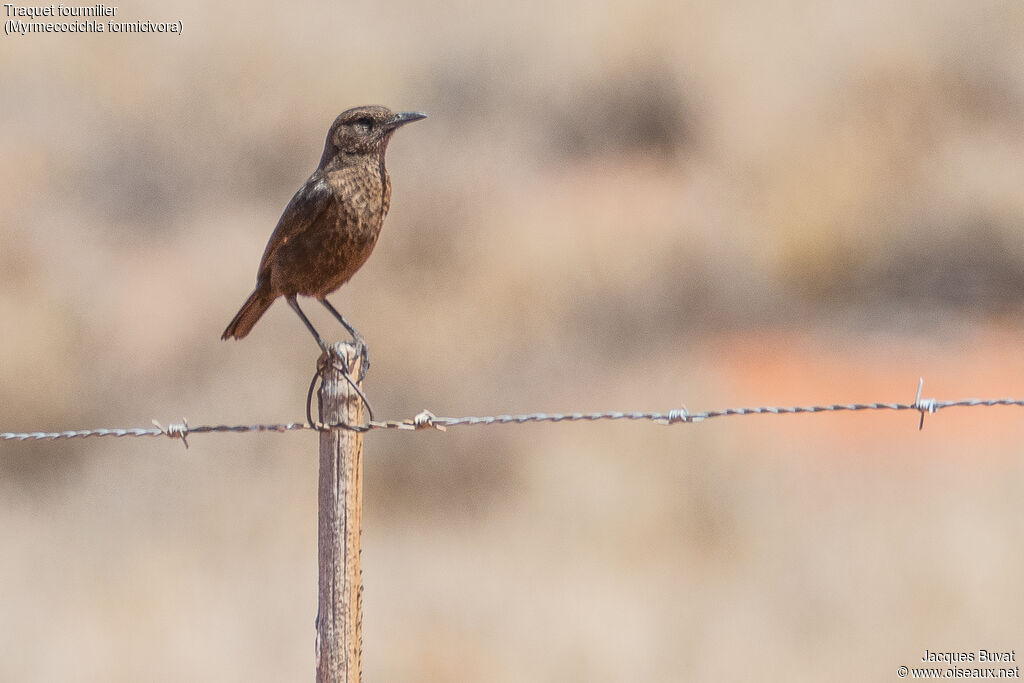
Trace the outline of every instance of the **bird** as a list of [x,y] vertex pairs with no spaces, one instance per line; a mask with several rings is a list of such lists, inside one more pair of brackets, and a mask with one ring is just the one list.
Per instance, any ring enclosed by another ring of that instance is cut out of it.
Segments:
[[330,127],[318,166],[287,204],[268,242],[257,272],[256,287],[223,332],[222,339],[243,339],[276,299],[283,296],[313,336],[327,358],[331,355],[329,347],[299,306],[297,296],[314,297],[342,324],[352,337],[362,359],[362,376],[370,366],[368,348],[363,337],[326,298],[349,280],[369,258],[377,242],[391,200],[391,183],[385,164],[385,153],[391,137],[399,127],[427,117],[423,112],[394,112],[382,105],[353,107],[338,115]]

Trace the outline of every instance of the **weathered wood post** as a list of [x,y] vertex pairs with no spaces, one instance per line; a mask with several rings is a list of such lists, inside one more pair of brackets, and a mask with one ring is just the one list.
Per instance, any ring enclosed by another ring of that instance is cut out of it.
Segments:
[[[316,646],[317,662],[317,683],[358,683],[361,679],[361,604],[362,590],[360,555],[362,499],[362,433],[345,429],[320,432],[318,547],[319,551],[319,591]],[[364,405],[336,361],[323,372],[319,398],[319,417],[321,423],[359,425],[363,423]],[[335,343],[333,348],[346,362],[356,376],[359,363],[356,346],[349,343]]]

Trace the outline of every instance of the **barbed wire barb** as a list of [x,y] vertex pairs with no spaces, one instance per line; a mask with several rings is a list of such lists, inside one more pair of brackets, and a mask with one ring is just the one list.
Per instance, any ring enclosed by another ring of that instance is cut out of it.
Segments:
[[921,400],[921,396],[924,382],[924,377],[920,378],[914,405],[920,412],[919,432],[923,430],[924,417],[926,413],[932,414],[936,411],[937,403],[935,398]]
[[189,428],[187,423],[187,419],[183,417],[181,425],[170,423],[166,429],[154,418],[152,422],[164,435],[170,438],[180,438],[187,450],[189,448],[187,438],[189,432]]
[[[107,428],[46,432],[0,432],[0,441],[53,440],[95,437],[148,437],[161,436],[181,440],[188,449],[188,436],[203,433],[231,433],[313,431],[344,429],[366,431],[389,429],[412,431],[431,429],[444,432],[450,427],[461,426],[534,423],[589,422],[612,420],[647,421],[668,426],[684,423],[697,423],[716,418],[746,415],[814,414],[828,412],[882,411],[916,411],[920,414],[919,431],[923,429],[924,416],[945,408],[956,407],[1005,406],[1024,407],[1024,399],[979,399],[973,398],[945,401],[922,397],[924,379],[920,378],[913,403],[888,403],[884,402],[803,406],[768,406],[744,408],[730,408],[690,413],[685,406],[663,412],[619,411],[593,412],[508,414],[482,416],[440,417],[425,409],[413,417],[404,420],[370,421],[364,425],[326,424],[312,421],[307,401],[307,421],[277,424],[231,425],[208,425],[190,426],[184,417],[180,424],[170,423],[166,428],[154,419],[152,428]],[[311,399],[313,384],[306,399]]]

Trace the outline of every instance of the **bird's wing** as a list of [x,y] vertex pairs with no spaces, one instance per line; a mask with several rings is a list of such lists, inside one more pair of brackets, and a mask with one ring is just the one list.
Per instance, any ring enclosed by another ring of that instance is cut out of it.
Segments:
[[334,200],[332,191],[318,170],[312,175],[294,195],[283,212],[273,234],[268,243],[260,265],[260,277],[264,276],[277,251],[316,223],[329,208]]

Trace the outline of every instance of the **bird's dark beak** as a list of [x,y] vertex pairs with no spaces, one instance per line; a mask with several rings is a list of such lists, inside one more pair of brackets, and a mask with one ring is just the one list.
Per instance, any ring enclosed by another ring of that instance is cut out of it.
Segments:
[[392,130],[408,123],[427,118],[426,114],[422,112],[403,112],[395,114],[394,118],[386,125],[387,129]]

